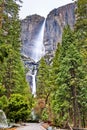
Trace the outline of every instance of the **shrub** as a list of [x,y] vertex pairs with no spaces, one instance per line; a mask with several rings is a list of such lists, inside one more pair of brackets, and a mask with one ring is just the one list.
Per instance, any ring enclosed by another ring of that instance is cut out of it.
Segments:
[[28,120],[30,114],[30,110],[29,101],[27,101],[25,97],[23,95],[17,94],[12,94],[10,98],[9,97],[8,106],[8,117],[10,120],[14,120],[16,122],[20,121],[24,121]]
[[41,119],[44,121],[48,121],[49,116],[48,113],[47,109],[45,108],[44,108],[41,115]]

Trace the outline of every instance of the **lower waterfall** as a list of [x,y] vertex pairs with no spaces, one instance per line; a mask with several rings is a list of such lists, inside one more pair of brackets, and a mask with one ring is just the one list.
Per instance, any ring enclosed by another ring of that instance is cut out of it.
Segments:
[[37,69],[36,71],[35,69],[34,74],[32,74],[32,93],[34,96],[35,98],[36,96],[36,77]]

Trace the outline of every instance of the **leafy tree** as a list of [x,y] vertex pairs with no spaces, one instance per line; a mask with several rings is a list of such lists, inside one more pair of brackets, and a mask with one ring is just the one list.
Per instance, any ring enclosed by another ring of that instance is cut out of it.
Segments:
[[41,117],[42,121],[46,121],[45,122],[49,120],[49,114],[47,109],[45,107],[42,112]]
[[8,100],[6,96],[4,95],[0,97],[0,109],[4,110],[5,112],[8,104]]
[[7,115],[9,119],[11,119],[15,120],[15,122],[21,121],[25,121],[29,120],[30,110],[31,110],[29,102],[31,101],[26,100],[25,96],[24,96],[20,94],[12,94],[10,98],[9,97],[8,106],[8,111]]

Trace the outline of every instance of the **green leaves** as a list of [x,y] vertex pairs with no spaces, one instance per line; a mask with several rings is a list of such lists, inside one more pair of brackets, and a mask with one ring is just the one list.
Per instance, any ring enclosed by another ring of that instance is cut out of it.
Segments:
[[[27,110],[24,110],[28,108],[31,109],[32,106],[32,101],[33,101],[28,84],[26,81],[25,71],[24,66],[22,61],[20,52],[21,48],[20,35],[21,31],[20,26],[20,22],[18,18],[19,5],[15,2],[18,2],[14,0],[8,0],[4,1],[1,2],[4,2],[1,9],[0,13],[0,17],[3,18],[3,23],[1,18],[0,20],[0,91],[0,97],[2,108],[3,109],[4,109],[7,114],[8,112],[6,111],[10,111],[10,108],[15,109],[16,108],[12,113],[12,110],[10,114],[9,116],[13,118],[16,118],[15,115],[17,116],[17,121],[21,116],[22,115],[28,115]],[[6,105],[6,102],[4,108],[4,100],[1,100],[3,97],[4,94],[8,99],[13,93],[17,94],[21,94],[25,96],[26,100],[31,100],[30,103],[31,104],[25,104],[27,103],[26,101],[22,102],[23,98],[22,98],[18,95],[16,95],[16,99],[15,97],[11,97],[14,100],[10,102],[9,105],[12,105],[7,109],[5,109]],[[18,98],[22,101],[17,102]],[[18,107],[19,111],[15,111],[17,110],[17,107]],[[29,105],[27,108],[26,105]],[[15,105],[12,103],[16,103]],[[19,108],[20,105],[21,108]],[[18,114],[18,115],[15,114],[19,113]],[[17,103],[19,102],[20,104]],[[11,107],[13,106],[13,108]],[[29,107],[30,105],[31,107]],[[11,103],[13,104],[10,104]]]
[[8,115],[9,119],[12,119],[16,121],[17,122],[21,120],[22,121],[26,121],[27,120],[29,115],[30,115],[30,112],[29,101],[26,100],[25,96],[24,96],[20,94],[15,94],[11,95],[11,96],[8,102],[8,110],[9,114]]
[[[64,122],[65,119],[68,119],[63,117],[71,116],[72,117],[73,116],[69,114],[72,113],[74,114],[72,115],[77,115],[80,121],[80,119],[79,110],[80,108],[78,107],[79,105],[82,106],[81,104],[84,104],[86,100],[86,95],[83,102],[80,98],[84,96],[81,96],[85,94],[86,93],[81,90],[85,90],[85,82],[84,81],[86,73],[85,74],[84,63],[84,59],[81,53],[79,52],[78,45],[76,37],[77,34],[73,34],[75,33],[71,31],[69,27],[66,27],[63,34],[62,45],[59,52],[57,48],[57,51],[54,58],[55,60],[56,58],[56,63],[54,59],[53,61],[53,70],[56,75],[55,78],[56,87],[56,91],[53,95],[52,107],[54,112],[54,113],[58,114],[60,124]],[[77,120],[78,120],[76,116],[74,116],[74,124],[77,125]],[[83,106],[82,109],[80,111],[84,110],[83,109]],[[66,113],[68,113],[68,115],[66,116]],[[84,89],[82,89],[83,87]]]

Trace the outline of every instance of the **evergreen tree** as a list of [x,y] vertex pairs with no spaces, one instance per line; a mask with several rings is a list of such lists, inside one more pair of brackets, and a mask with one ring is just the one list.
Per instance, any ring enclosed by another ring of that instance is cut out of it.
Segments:
[[76,13],[76,27],[75,25],[76,29],[76,30],[80,30],[82,34],[83,33],[84,35],[84,31],[85,31],[87,35],[87,1],[85,0],[77,0],[77,4]]
[[[19,9],[19,5],[16,3],[17,1],[13,0],[8,1],[10,0],[4,1],[2,0],[2,5],[1,3],[2,12],[0,14],[1,17],[3,17],[3,22],[1,19],[0,21],[1,25],[0,38],[0,75],[0,81],[3,87],[4,86],[6,89],[5,95],[6,93],[7,97],[9,97],[11,93],[19,93],[24,94],[27,87],[28,91],[25,92],[28,93],[29,91],[28,85],[25,78],[25,75],[23,63],[21,59],[20,48],[21,48],[20,35],[21,30],[20,27],[20,23],[18,13]],[[19,1],[20,3],[21,1],[19,0]]]
[[81,118],[83,123],[82,125],[85,127],[86,126],[86,122],[87,118],[86,119],[87,115],[87,109],[86,111],[87,107],[86,103],[87,97],[87,84],[86,86],[87,82],[87,72],[86,74],[87,66],[87,1],[85,0],[78,0],[77,3],[76,16],[77,16],[75,28],[76,37],[78,44],[77,42],[77,46],[79,50],[79,51],[82,55],[84,60],[83,66],[84,70],[84,78],[81,84],[80,85],[80,94],[79,98],[80,98],[79,104],[81,108],[82,108],[80,114],[81,112],[82,116]]
[[[82,82],[84,79],[83,59],[82,55],[79,52],[77,47],[76,46],[77,43],[76,42],[74,39],[75,38],[72,31],[71,31],[69,27],[67,27],[64,31],[62,41],[62,46],[61,50],[60,55],[57,62],[58,62],[57,75],[56,79],[57,89],[54,95],[53,96],[53,108],[55,112],[55,113],[59,113],[57,119],[58,117],[59,122],[60,122],[64,121],[68,119],[72,119],[73,122],[75,127],[77,127],[81,125],[81,117],[80,112],[81,112],[79,104],[79,101],[81,104],[81,101],[79,100],[81,97],[81,92],[84,94],[86,94],[81,91],[81,89],[84,88],[86,92],[86,88],[84,87],[83,86],[85,85],[84,82],[82,87]],[[86,102],[86,99],[85,100]]]
[[[52,116],[51,101],[51,97],[54,91],[55,88],[54,85],[55,87],[54,82],[54,77],[52,69],[52,66],[47,64],[47,61],[46,63],[45,58],[42,58],[40,61],[40,62],[37,75],[37,98],[44,100],[43,99],[45,100],[45,106],[43,106],[47,109],[42,108],[41,111],[40,115],[42,116],[40,117],[44,117],[41,119],[46,118],[44,116],[45,116],[49,119],[47,120],[51,120],[53,115]],[[44,112],[45,109],[47,112],[48,113],[45,113]],[[45,115],[43,115],[43,112],[45,114]]]
[[50,92],[49,88],[50,89],[48,84],[49,76],[49,68],[44,58],[43,57],[40,61],[38,72],[37,77],[37,96],[40,98],[44,98],[42,97],[46,98],[49,94]]

